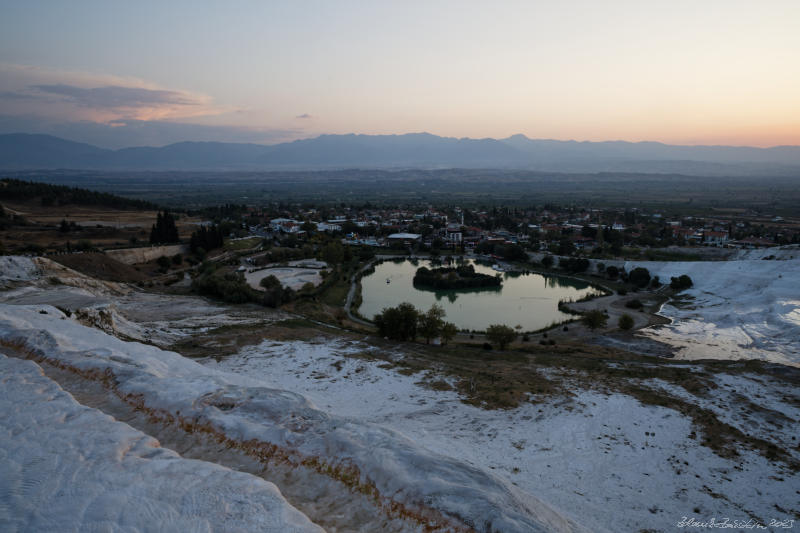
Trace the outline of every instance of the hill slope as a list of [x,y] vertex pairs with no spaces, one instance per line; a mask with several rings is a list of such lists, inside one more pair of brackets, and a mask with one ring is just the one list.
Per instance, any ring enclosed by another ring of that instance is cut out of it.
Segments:
[[358,168],[507,168],[568,172],[658,172],[717,175],[797,175],[800,168],[800,147],[790,146],[767,148],[721,146],[678,146],[652,142],[631,143],[622,141],[586,142],[529,139],[521,134],[502,139],[478,139],[442,137],[426,133],[399,135],[322,135],[315,138],[273,145],[209,142],[183,142],[160,147],[138,147],[110,150],[45,135],[12,134],[0,135],[0,169],[42,169],[55,168],[141,170],[235,170]]

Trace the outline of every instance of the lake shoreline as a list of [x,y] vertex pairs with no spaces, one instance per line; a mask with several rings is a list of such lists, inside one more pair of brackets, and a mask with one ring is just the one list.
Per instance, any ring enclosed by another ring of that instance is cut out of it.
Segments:
[[[454,322],[462,332],[481,333],[488,326],[495,323],[503,323],[519,329],[521,333],[534,334],[575,320],[574,316],[559,309],[559,301],[583,301],[608,294],[608,289],[591,282],[557,274],[545,274],[531,270],[503,272],[503,283],[501,287],[482,287],[466,289],[438,290],[415,285],[412,281],[418,267],[437,267],[442,265],[427,258],[396,257],[391,259],[379,259],[362,270],[361,277],[352,281],[360,286],[361,300],[357,309],[352,309],[353,314],[367,321],[385,307],[395,306],[406,301],[423,311],[435,303],[444,306],[449,320]],[[498,274],[476,258],[467,258],[465,262],[474,266],[477,272],[493,276]],[[491,314],[491,320],[485,320]]]

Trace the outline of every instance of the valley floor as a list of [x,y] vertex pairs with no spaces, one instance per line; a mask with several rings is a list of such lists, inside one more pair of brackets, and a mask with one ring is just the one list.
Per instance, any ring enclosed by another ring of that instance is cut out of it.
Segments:
[[[789,524],[800,519],[800,433],[800,372],[794,368],[800,339],[797,294],[798,260],[718,263],[649,264],[650,271],[662,277],[687,273],[696,281],[687,305],[663,308],[673,323],[644,331],[642,335],[677,346],[679,360],[599,358],[570,367],[567,352],[544,357],[513,356],[523,370],[555,384],[549,393],[531,394],[514,408],[494,409],[469,395],[468,378],[433,360],[426,369],[406,364],[415,348],[331,332],[293,340],[274,333],[287,315],[249,306],[224,306],[191,296],[158,295],[88,278],[43,259],[1,257],[0,262],[0,344],[2,373],[0,451],[4,458],[0,522],[6,530],[44,530],[59,511],[70,516],[64,530],[82,530],[102,524],[137,527],[152,517],[168,516],[164,530],[221,529],[196,505],[202,495],[209,512],[222,505],[233,516],[223,529],[274,530],[387,531],[678,531],[683,519]],[[165,464],[179,472],[185,463],[193,466],[173,495],[145,501],[147,490],[170,492],[167,481],[144,474]],[[194,342],[217,356],[191,360],[164,348],[191,348]],[[764,360],[766,364],[719,364],[696,360],[727,357]],[[207,496],[203,476],[219,476],[215,485],[232,487]],[[85,498],[65,491],[66,479],[87,487]],[[43,483],[42,465],[57,473]],[[181,455],[162,447],[148,435],[156,436]],[[103,514],[130,505],[136,512]],[[93,512],[69,512],[67,503]],[[84,468],[70,470],[80,456]]]

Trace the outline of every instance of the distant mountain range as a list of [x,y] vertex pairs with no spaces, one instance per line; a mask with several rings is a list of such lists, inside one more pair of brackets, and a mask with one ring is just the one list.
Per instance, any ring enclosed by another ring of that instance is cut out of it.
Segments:
[[530,139],[521,134],[502,139],[477,139],[441,137],[425,133],[397,135],[324,135],[314,138],[273,145],[209,142],[183,142],[161,147],[135,147],[111,150],[47,135],[15,133],[0,135],[0,169],[13,170],[62,168],[104,170],[245,170],[379,168],[472,168],[523,169],[559,172],[651,172],[699,175],[800,175],[800,146],[789,146],[766,148],[719,146],[680,146],[651,142],[585,142]]

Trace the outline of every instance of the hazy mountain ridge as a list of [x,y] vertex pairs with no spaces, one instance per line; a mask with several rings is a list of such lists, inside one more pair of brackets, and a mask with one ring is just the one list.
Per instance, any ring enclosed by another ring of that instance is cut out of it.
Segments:
[[41,134],[0,134],[0,169],[61,168],[147,170],[219,170],[369,168],[510,168],[566,172],[678,172],[691,174],[730,175],[800,175],[800,146],[785,146],[766,148],[723,146],[681,146],[652,142],[635,143],[623,141],[587,142],[530,139],[520,134],[503,139],[478,139],[443,137],[425,133],[398,135],[322,135],[314,138],[273,145],[212,142],[182,142],[160,147],[134,147],[112,150]]

